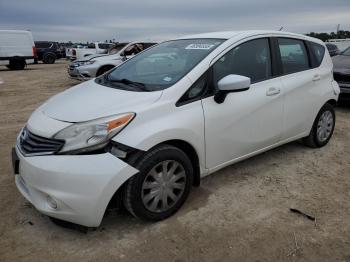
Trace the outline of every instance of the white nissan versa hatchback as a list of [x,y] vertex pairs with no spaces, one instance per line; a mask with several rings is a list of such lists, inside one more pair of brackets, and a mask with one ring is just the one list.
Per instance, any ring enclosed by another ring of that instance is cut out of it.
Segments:
[[144,51],[98,78],[82,83],[51,98],[34,112],[19,135],[13,154],[13,162],[16,184],[20,192],[41,212],[52,217],[91,227],[99,226],[107,207],[115,199],[121,198],[128,211],[136,217],[151,220],[165,219],[177,211],[188,197],[191,187],[199,185],[200,178],[231,164],[291,141],[301,139],[309,146],[320,147],[326,145],[331,138],[335,123],[334,106],[338,98],[339,88],[332,75],[332,61],[323,43],[316,39],[291,33],[268,31],[243,31],[210,33],[185,37],[161,43]]

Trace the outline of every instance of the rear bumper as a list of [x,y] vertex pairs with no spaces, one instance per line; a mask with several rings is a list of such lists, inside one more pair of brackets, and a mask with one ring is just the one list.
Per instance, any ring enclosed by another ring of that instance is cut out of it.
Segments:
[[[19,172],[15,176],[15,181],[18,189],[25,198],[34,205],[37,210],[43,214],[63,220],[90,227],[96,227],[100,225],[107,206],[111,198],[121,185],[133,175],[139,171],[112,155],[108,153],[92,155],[55,155],[24,157],[16,147],[16,152],[19,159]],[[55,209],[50,205],[52,201],[58,205]]]
[[338,82],[340,89],[340,91],[339,100],[344,101],[350,101],[350,83],[346,83]]

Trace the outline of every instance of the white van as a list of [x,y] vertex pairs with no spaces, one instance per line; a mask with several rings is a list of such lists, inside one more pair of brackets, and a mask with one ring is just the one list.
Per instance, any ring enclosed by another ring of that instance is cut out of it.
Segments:
[[28,64],[34,63],[34,59],[36,56],[36,52],[35,45],[33,40],[32,33],[28,31],[16,30],[0,30],[0,65],[4,65],[13,70],[22,70]]

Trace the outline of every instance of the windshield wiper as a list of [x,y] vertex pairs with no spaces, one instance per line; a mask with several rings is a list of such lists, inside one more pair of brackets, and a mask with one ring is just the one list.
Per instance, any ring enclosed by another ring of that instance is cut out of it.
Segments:
[[122,78],[124,79],[111,79],[110,80],[109,75],[105,75],[105,79],[109,82],[117,83],[121,83],[126,85],[133,86],[139,88],[143,91],[149,91],[146,87],[146,85],[142,83],[138,82],[132,81],[128,79]]

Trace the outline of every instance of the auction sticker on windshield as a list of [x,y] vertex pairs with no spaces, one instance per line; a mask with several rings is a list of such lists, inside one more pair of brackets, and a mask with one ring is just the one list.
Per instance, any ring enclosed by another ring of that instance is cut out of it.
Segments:
[[185,49],[191,49],[204,50],[208,50],[215,46],[214,44],[192,44],[188,45]]

